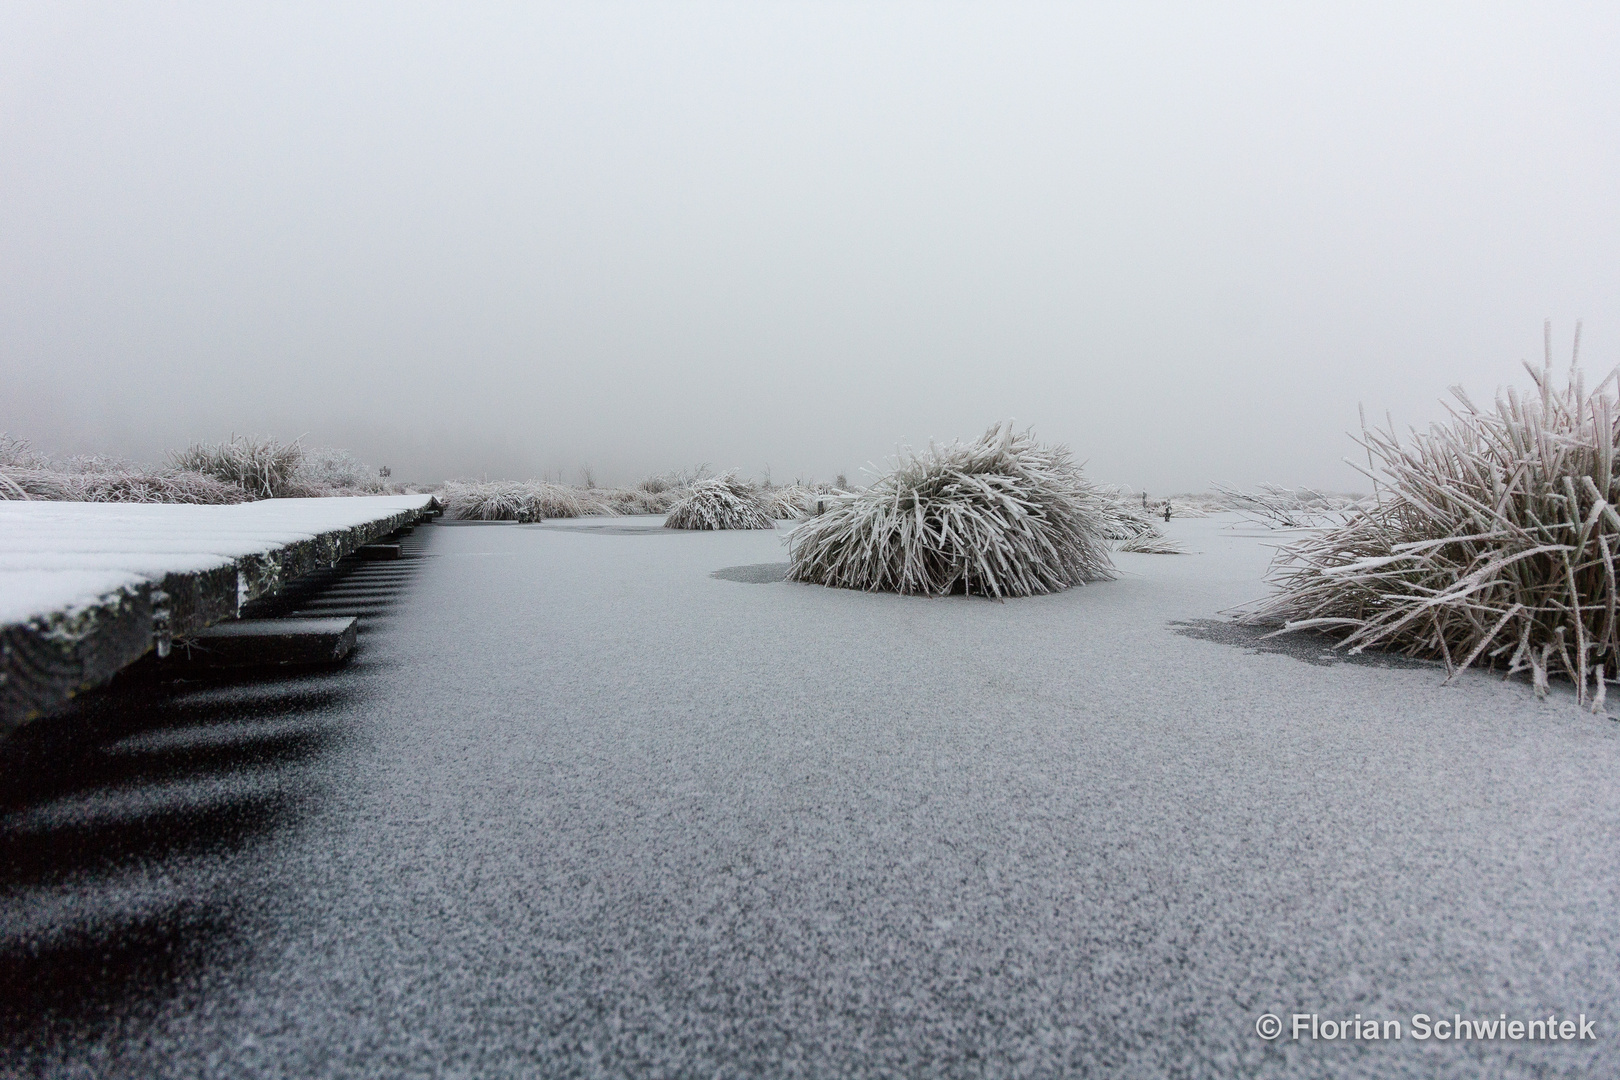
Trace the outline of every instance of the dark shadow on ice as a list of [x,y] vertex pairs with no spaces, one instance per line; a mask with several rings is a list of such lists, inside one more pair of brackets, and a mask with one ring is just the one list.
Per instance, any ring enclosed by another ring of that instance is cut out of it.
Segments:
[[0,827],[0,887],[68,883],[93,887],[95,878],[137,867],[155,868],[172,859],[192,855],[221,856],[242,848],[295,820],[299,806],[298,797],[273,790],[239,790],[219,793],[194,786],[151,785],[117,793],[122,797],[41,808],[33,813],[13,814]]
[[[51,1062],[28,1058],[46,1054],[78,1033],[111,1024],[133,1012],[150,1015],[196,979],[205,967],[230,965],[240,951],[235,917],[215,904],[181,903],[156,911],[98,922],[41,939],[0,942],[0,1060],[24,1066],[20,1075],[79,1075],[69,1070],[53,1072]],[[0,1067],[0,1077],[13,1075]]]
[[1321,633],[1302,631],[1270,636],[1276,628],[1247,626],[1231,620],[1202,619],[1172,622],[1168,624],[1175,633],[1199,640],[1244,648],[1254,654],[1285,655],[1317,666],[1331,666],[1344,663],[1383,668],[1406,669],[1429,669],[1443,666],[1436,662],[1386,653],[1366,652],[1354,654],[1343,648],[1336,648],[1337,639]]
[[791,563],[771,563],[749,564],[724,568],[710,573],[712,578],[745,583],[760,584],[772,583],[787,580]]
[[116,686],[88,696],[60,715],[39,719],[10,738],[0,754],[0,813],[73,794],[133,783],[151,783],[251,767],[294,763],[335,745],[343,735],[334,721],[354,693],[353,682],[338,675],[233,686],[186,684],[128,688]]

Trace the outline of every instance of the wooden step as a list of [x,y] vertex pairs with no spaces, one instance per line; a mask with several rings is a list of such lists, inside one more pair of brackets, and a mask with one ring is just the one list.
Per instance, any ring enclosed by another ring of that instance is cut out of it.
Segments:
[[162,665],[165,670],[182,668],[233,669],[328,665],[344,661],[354,649],[357,637],[357,619],[352,617],[237,620],[216,624],[177,644]]

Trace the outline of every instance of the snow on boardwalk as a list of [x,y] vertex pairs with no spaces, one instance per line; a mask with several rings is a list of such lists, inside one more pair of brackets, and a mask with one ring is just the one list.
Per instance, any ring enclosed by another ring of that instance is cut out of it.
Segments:
[[0,501],[0,733],[86,688],[102,683],[162,638],[187,634],[235,614],[243,602],[274,592],[291,578],[325,565],[437,508],[431,495],[266,500],[232,506]]

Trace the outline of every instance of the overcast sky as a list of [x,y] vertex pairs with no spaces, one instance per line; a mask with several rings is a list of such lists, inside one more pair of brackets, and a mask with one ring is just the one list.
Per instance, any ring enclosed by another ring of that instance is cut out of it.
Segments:
[[346,447],[406,478],[556,475],[618,481],[701,462],[785,481],[879,464],[901,444],[973,436],[1004,417],[1071,446],[1095,478],[1165,492],[1222,483],[1365,487],[1344,464],[1358,408],[1424,425],[1454,382],[1486,397],[1541,354],[1542,319],[1552,317],[1561,362],[1576,318],[1586,319],[1585,368],[1600,374],[1620,359],[1620,5],[1169,5],[639,4],[25,4],[0,7],[0,427],[54,453],[110,452],[148,461],[190,441],[252,432]]

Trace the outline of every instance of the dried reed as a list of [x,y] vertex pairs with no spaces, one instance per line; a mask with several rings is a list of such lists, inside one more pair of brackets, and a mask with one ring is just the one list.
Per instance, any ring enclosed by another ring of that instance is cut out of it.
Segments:
[[124,470],[101,472],[65,472],[43,469],[0,469],[0,498],[84,502],[232,504],[250,501],[250,496],[240,487],[200,473],[175,470],[153,473]]
[[670,509],[664,525],[668,528],[694,530],[772,529],[776,527],[775,519],[755,489],[731,472],[721,476],[693,481],[686,489],[684,496]]
[[570,518],[582,516],[590,510],[583,491],[562,485],[532,480],[528,481],[451,481],[442,486],[440,496],[450,517],[471,520],[513,520],[523,522],[537,522],[547,518]]
[[1442,660],[1452,674],[1478,663],[1530,674],[1538,694],[1545,694],[1552,674],[1568,675],[1581,702],[1600,709],[1620,654],[1620,622],[1617,618],[1616,560],[1620,555],[1620,472],[1620,401],[1615,372],[1588,392],[1577,368],[1563,385],[1555,385],[1549,360],[1540,371],[1527,365],[1536,387],[1532,395],[1509,390],[1488,410],[1477,408],[1458,387],[1450,419],[1401,443],[1392,431],[1363,431],[1360,441],[1377,467],[1375,505],[1351,510],[1344,521],[1281,548],[1271,576],[1277,593],[1243,613],[1244,622],[1336,632],[1351,651],[1382,649]]
[[282,444],[273,439],[252,439],[234,436],[229,442],[215,444],[196,443],[185,450],[171,453],[171,462],[176,470],[200,473],[240,486],[254,498],[271,498],[308,493],[296,476],[304,454],[298,443]]
[[1148,530],[1131,537],[1116,545],[1115,551],[1147,554],[1188,554],[1187,550],[1178,542],[1166,536],[1157,529],[1150,527]]

